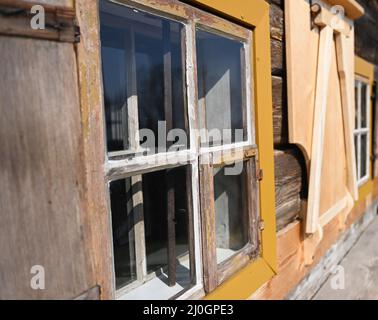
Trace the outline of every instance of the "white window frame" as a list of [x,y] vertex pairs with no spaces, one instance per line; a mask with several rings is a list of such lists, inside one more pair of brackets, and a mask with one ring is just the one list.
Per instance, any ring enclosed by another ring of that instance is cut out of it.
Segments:
[[[357,128],[354,129],[354,137],[357,137],[358,142],[356,148],[357,157],[356,161],[357,171],[357,180],[358,186],[360,186],[367,182],[370,178],[370,133],[371,129],[370,112],[371,105],[370,96],[370,88],[369,79],[356,75],[355,78],[355,88],[357,88],[357,96],[355,100],[357,103],[355,109],[357,120]],[[363,176],[361,176],[361,136],[366,134],[367,138],[366,159],[366,174]],[[362,99],[361,94],[362,90],[361,89],[364,84],[366,87],[366,127],[361,128],[361,107]]]

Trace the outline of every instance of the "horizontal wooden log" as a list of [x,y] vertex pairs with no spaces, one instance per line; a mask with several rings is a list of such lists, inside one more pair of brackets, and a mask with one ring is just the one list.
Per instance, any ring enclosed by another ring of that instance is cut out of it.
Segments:
[[284,71],[283,69],[284,53],[284,46],[283,42],[272,38],[271,41],[271,57],[272,71],[272,75],[275,75],[282,76]]
[[359,2],[365,8],[365,14],[362,18],[358,19],[355,23],[355,51],[357,55],[363,58],[376,65],[378,65],[378,32],[377,34],[378,27],[378,2],[375,0],[367,0]]
[[275,4],[270,5],[270,20],[271,34],[271,38],[276,40],[283,41],[284,29],[284,16],[282,8]]
[[284,0],[268,0],[268,1],[271,5],[274,4],[282,8],[284,7]]
[[0,0],[0,35],[15,36],[51,40],[65,42],[78,42],[80,33],[75,21],[75,12],[73,8],[69,7],[61,7],[44,4],[45,24],[42,29],[33,29],[31,26],[31,21],[34,15],[31,12],[32,3],[23,1],[18,1]]
[[284,150],[274,150],[275,166],[275,180],[276,202],[276,212],[277,230],[281,229],[291,222],[298,218],[301,204],[301,194],[303,183],[302,179],[303,175],[303,169],[300,151],[295,147]]
[[273,109],[273,123],[274,143],[275,145],[280,144],[284,144],[288,143],[288,124],[287,109],[286,86],[285,82],[282,77],[272,76],[272,87]]

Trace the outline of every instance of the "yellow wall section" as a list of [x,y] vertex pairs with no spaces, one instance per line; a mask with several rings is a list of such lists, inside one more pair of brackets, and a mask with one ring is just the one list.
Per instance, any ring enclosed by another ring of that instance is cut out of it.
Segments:
[[263,0],[246,1],[242,0],[193,0],[192,3],[200,6],[210,12],[224,16],[254,30],[254,50],[251,58],[253,69],[256,123],[256,135],[259,152],[260,167],[264,172],[264,177],[260,184],[260,214],[266,226],[261,235],[262,255],[257,261],[252,262],[206,297],[206,299],[247,299],[251,294],[276,273],[277,267],[276,235],[275,200],[274,174],[273,132],[272,113],[272,93],[270,49],[269,5]]

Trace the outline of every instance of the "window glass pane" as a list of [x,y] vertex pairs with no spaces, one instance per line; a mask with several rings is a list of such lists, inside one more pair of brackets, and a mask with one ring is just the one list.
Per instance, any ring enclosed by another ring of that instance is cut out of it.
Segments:
[[[135,251],[135,247],[133,231],[133,218],[132,213],[128,211],[127,205],[132,195],[131,184],[131,178],[111,182],[110,187],[111,208],[112,216],[113,244],[113,250],[115,265],[116,287],[117,289],[135,280],[136,280]],[[136,191],[134,187],[134,192]]]
[[248,242],[248,227],[246,209],[244,202],[244,174],[234,175],[226,175],[225,169],[226,167],[214,169],[214,189],[215,209],[216,231],[217,263],[219,263],[225,260],[231,256],[237,251],[243,248]]
[[[157,277],[164,284],[168,283],[168,208],[173,208],[174,219],[172,223],[174,230],[173,240],[170,244],[174,251],[174,261],[176,268],[176,283],[184,288],[191,283],[190,274],[190,267],[188,225],[189,221],[186,184],[186,167],[172,169],[144,174],[140,176],[111,182],[110,187],[114,249],[114,258],[117,289],[137,279],[135,274],[143,274],[142,282]],[[146,269],[142,270],[142,265],[136,263],[136,252],[140,246],[145,253]],[[168,206],[168,190],[174,196],[170,198],[174,206]],[[140,227],[135,228],[137,224],[142,224],[144,228],[144,235]],[[137,244],[133,239],[142,238],[142,243]]]
[[198,83],[199,101],[199,108],[206,108],[206,120],[201,120],[206,126],[209,131],[215,129],[222,134],[224,129],[231,130],[229,138],[227,135],[214,136],[210,134],[209,139],[210,145],[217,144],[217,145],[243,141],[245,133],[243,131],[238,135],[235,134],[235,129],[244,130],[243,109],[247,106],[243,105],[245,100],[243,87],[245,79],[245,75],[242,71],[242,59],[245,59],[243,43],[204,31],[197,30],[196,40],[197,48]]
[[361,178],[365,177],[367,174],[367,165],[368,149],[367,140],[367,136],[368,135],[364,134],[362,135],[361,136],[361,165]]
[[147,265],[148,272],[150,272],[166,267],[168,259],[167,254],[167,236],[168,232],[167,225],[167,195],[169,179],[173,179],[173,185],[175,212],[176,240],[176,251],[180,272],[187,272],[189,267],[188,246],[188,232],[187,219],[188,219],[186,191],[186,178],[185,167],[174,169],[150,173],[143,175],[143,195],[144,199],[143,203],[146,243]]
[[358,81],[355,81],[355,127],[356,129],[359,128],[358,119],[358,103],[359,99],[358,92]]
[[[154,134],[154,140],[149,146],[154,149],[165,145],[166,137],[163,129],[159,144],[158,135],[158,121],[167,121],[167,131],[174,128],[186,130],[185,99],[184,85],[185,73],[183,64],[182,45],[183,24],[175,22],[104,0],[101,3],[101,39],[105,110],[106,118],[108,151],[117,151],[136,148],[129,144],[135,136],[135,132],[128,132],[128,124],[136,108],[139,119],[139,129],[150,129]],[[188,142],[184,141],[183,149]]]
[[367,92],[367,85],[363,83],[362,82],[361,91],[361,126],[362,128],[366,128],[367,126],[367,98],[366,100]]
[[356,165],[357,179],[359,179],[360,178],[359,173],[358,155],[358,135],[355,134],[354,137],[355,149],[355,153]]

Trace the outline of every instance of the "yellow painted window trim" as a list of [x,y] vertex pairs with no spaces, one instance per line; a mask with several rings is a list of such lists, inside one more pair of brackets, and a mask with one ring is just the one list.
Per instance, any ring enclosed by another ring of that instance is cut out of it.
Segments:
[[209,299],[246,299],[277,272],[276,231],[275,202],[274,173],[273,134],[272,111],[272,93],[270,47],[269,5],[263,0],[246,1],[242,0],[193,0],[189,2],[198,5],[215,14],[219,14],[253,29],[254,33],[253,53],[252,55],[255,101],[256,129],[256,136],[259,153],[260,166],[264,173],[264,177],[260,184],[260,211],[261,217],[264,222],[264,229],[261,235],[262,254],[258,260],[252,262],[225,282],[210,294],[204,298]]
[[[373,89],[374,73],[374,65],[359,57],[355,55],[355,74],[362,77],[367,79],[369,83],[370,87],[370,93]],[[373,190],[373,184],[372,173],[373,167],[374,166],[370,165],[370,179],[359,187],[359,198],[356,204],[365,199]],[[370,156],[372,155],[373,149],[372,138],[371,136],[373,128],[373,118],[372,105],[370,102]]]

